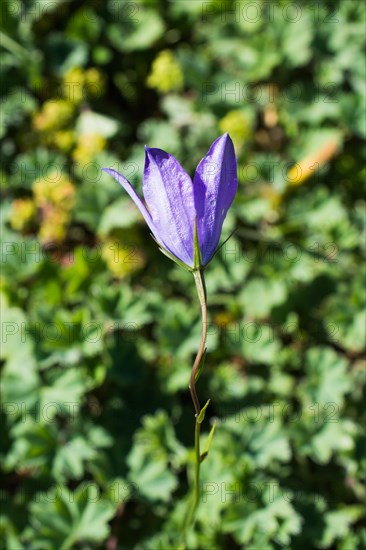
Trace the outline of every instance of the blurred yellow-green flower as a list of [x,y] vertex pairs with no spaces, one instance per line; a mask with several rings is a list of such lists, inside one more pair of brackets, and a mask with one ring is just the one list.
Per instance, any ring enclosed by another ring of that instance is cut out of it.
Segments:
[[147,79],[147,85],[152,88],[162,93],[181,90],[184,84],[183,73],[180,66],[172,52],[169,50],[163,50],[158,55],[153,62],[151,71]]
[[77,104],[81,102],[83,98],[84,92],[84,70],[78,67],[74,67],[65,73],[62,84],[62,92],[65,98],[73,103]]
[[105,79],[102,73],[98,69],[94,68],[89,68],[85,73],[85,87],[88,94],[92,97],[100,97],[103,95],[105,88]]
[[250,135],[251,131],[251,122],[247,114],[241,110],[230,110],[224,117],[220,119],[219,124],[220,131],[224,133],[228,132],[233,140],[235,148],[240,149],[244,144],[247,140]]
[[64,97],[69,101],[75,104],[78,104],[89,97],[101,97],[105,89],[105,79],[101,72],[97,68],[92,68],[85,70],[79,67],[74,67],[65,73],[62,84],[62,92]]
[[52,135],[52,138],[53,142],[57,148],[64,152],[68,152],[72,147],[74,143],[75,139],[75,135],[73,131],[71,130],[59,130]]
[[115,239],[109,238],[103,243],[102,250],[102,257],[111,273],[118,278],[122,278],[140,269],[145,263],[145,259],[141,250],[135,245],[125,246]]
[[33,122],[35,129],[42,132],[47,132],[51,130],[57,130],[65,127],[70,121],[74,113],[74,106],[70,101],[63,99],[52,99],[45,102],[42,106],[41,110],[34,115]]
[[220,327],[227,327],[235,321],[235,317],[231,312],[227,311],[223,311],[216,313],[213,318],[214,324]]
[[42,211],[42,220],[39,231],[39,238],[42,243],[46,244],[58,242],[62,242],[66,236],[66,232],[70,219],[69,213],[59,208],[49,205]]
[[10,224],[12,228],[18,231],[22,231],[28,229],[32,222],[34,221],[36,213],[36,205],[32,199],[17,199],[13,201],[11,206],[10,219]]
[[38,179],[33,183],[33,191],[36,205],[41,208],[49,204],[56,206],[64,210],[68,210],[72,208],[74,200],[75,190],[73,183],[64,175],[60,175],[56,172],[52,172],[46,177]]
[[59,176],[56,171],[43,178],[36,180],[33,185],[34,200],[40,211],[41,222],[40,223],[39,237],[42,243],[59,242],[64,239],[71,216],[71,210],[74,204],[75,190],[73,183],[64,175]]
[[95,133],[84,133],[79,136],[78,139],[77,145],[72,154],[74,160],[82,165],[92,161],[95,155],[105,149],[106,143],[106,139],[101,134]]

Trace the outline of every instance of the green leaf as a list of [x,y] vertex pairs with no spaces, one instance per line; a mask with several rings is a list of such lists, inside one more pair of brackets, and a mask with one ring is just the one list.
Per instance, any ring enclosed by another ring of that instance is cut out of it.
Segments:
[[136,4],[139,8],[138,17],[131,17],[123,32],[121,32],[121,26],[116,24],[111,24],[108,28],[108,35],[111,42],[117,49],[123,52],[129,52],[137,50],[144,50],[148,48],[158,39],[164,34],[164,24],[162,19],[157,11],[150,9],[143,9],[141,4]]
[[38,373],[36,360],[34,354],[34,343],[29,333],[26,332],[26,325],[27,319],[21,308],[9,307],[6,297],[2,293],[1,298],[1,357],[5,362],[2,373],[2,396],[3,412],[7,415],[8,421],[12,423],[21,417],[28,414],[34,407],[37,401],[39,388],[41,384],[41,380]]
[[172,492],[177,488],[177,479],[167,468],[164,462],[158,462],[152,456],[150,460],[146,457],[144,463],[140,464],[141,469],[133,468],[129,479],[137,485],[139,494],[151,502],[155,502],[162,501],[167,502],[170,500]]
[[278,306],[285,301],[287,294],[286,286],[283,281],[272,279],[268,280],[256,278],[252,278],[245,286],[240,295],[240,299],[243,306],[249,315],[258,318],[266,317],[274,306]]
[[211,428],[208,436],[207,439],[204,451],[201,454],[200,459],[202,463],[208,455],[212,441],[215,431],[217,424],[216,420],[215,420]]
[[119,228],[124,228],[129,227],[138,221],[140,221],[140,217],[138,211],[129,199],[122,197],[114,202],[105,209],[101,217],[98,229],[98,234],[102,235],[108,235],[113,230]]
[[135,435],[135,444],[130,453],[127,460],[130,467],[129,481],[135,484],[139,497],[150,502],[169,502],[172,493],[176,488],[178,484],[176,476],[171,470],[168,465],[170,460],[174,462],[181,460],[179,456],[183,451],[175,436],[171,422],[166,413],[159,410],[155,416],[148,416],[144,418],[143,427]]
[[2,98],[2,115],[0,121],[0,138],[4,137],[9,126],[17,126],[21,124],[26,116],[34,111],[36,104],[34,98],[27,92],[23,89],[13,89],[10,94]]
[[327,513],[325,516],[326,527],[322,539],[322,545],[325,547],[329,547],[337,541],[337,540],[342,541],[347,534],[352,530],[351,526],[362,517],[363,513],[362,507],[356,506],[347,506],[339,510],[335,510]]
[[81,398],[84,394],[86,390],[84,377],[80,369],[72,368],[55,376],[50,379],[51,384],[43,386],[40,393],[40,409],[48,412],[44,419],[45,422],[50,422],[58,414],[62,412],[70,412],[72,409],[74,415],[81,405]]
[[40,493],[36,501],[31,504],[31,520],[34,548],[58,548],[62,550],[70,550],[79,544],[92,543],[100,543],[105,540],[109,532],[108,523],[113,516],[115,507],[112,503],[100,496],[100,490],[94,483],[86,483],[81,485],[73,492],[63,485],[57,487],[57,489],[45,494]]
[[113,137],[119,129],[120,125],[118,121],[113,118],[100,114],[94,112],[89,110],[84,110],[80,115],[76,123],[76,130],[78,134],[89,134],[96,133],[103,136],[107,138]]
[[202,408],[198,416],[196,421],[200,424],[202,423],[205,417],[205,413],[208,406],[211,400],[212,399],[208,399],[208,400],[204,406]]
[[88,45],[84,42],[80,40],[71,40],[70,38],[66,38],[62,33],[55,32],[47,35],[46,44],[46,50],[50,58],[50,62],[57,69],[56,71],[59,75],[63,75],[70,69],[76,66],[83,66],[86,64],[88,56]]
[[338,410],[341,405],[345,395],[349,390],[351,385],[351,381],[347,374],[347,363],[345,358],[335,352],[332,348],[326,347],[313,347],[306,353],[306,361],[308,368],[308,376],[298,387],[299,392],[305,403],[313,403],[322,406],[334,403]]
[[86,435],[76,433],[69,441],[58,450],[53,465],[52,472],[55,478],[60,482],[65,482],[70,479],[81,479],[89,469],[94,469],[96,464],[102,455],[103,449],[111,446],[114,442],[103,429],[95,426],[88,429]]

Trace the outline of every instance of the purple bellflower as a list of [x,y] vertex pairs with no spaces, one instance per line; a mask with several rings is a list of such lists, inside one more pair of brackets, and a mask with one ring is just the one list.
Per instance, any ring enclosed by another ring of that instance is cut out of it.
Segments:
[[204,268],[214,255],[218,245],[224,220],[236,194],[238,184],[237,177],[237,163],[231,137],[226,133],[214,141],[205,157],[198,164],[193,181],[175,158],[161,149],[144,147],[146,153],[143,180],[143,193],[146,206],[126,178],[113,169],[102,169],[121,184],[138,207],[159,246],[164,253],[180,265],[192,271]]

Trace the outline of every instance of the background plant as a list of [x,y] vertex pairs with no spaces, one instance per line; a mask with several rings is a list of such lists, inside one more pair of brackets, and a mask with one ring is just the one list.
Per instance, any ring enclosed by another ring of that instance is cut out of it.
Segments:
[[99,167],[110,166],[122,171],[139,189],[143,168],[143,143],[175,154],[190,173],[219,134],[229,130],[239,156],[239,191],[225,226],[226,236],[238,229],[210,266],[205,280],[210,298],[209,353],[198,386],[202,402],[213,397],[206,419],[218,417],[215,443],[202,467],[202,505],[198,511],[196,532],[189,541],[190,548],[301,549],[358,550],[366,545],[363,510],[365,496],[364,337],[365,314],[364,273],[364,76],[365,7],[354,0],[307,2],[205,2],[144,0],[136,2],[3,1],[1,86],[2,276],[2,494],[1,545],[9,550],[46,548],[177,549],[177,530],[187,501],[186,465],[192,458],[192,413],[187,387],[192,360],[199,342],[200,320],[191,278],[159,253],[133,204]]

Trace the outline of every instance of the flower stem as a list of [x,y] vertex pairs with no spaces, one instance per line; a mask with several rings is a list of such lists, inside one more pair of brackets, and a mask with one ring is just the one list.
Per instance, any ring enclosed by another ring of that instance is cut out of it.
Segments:
[[194,476],[193,499],[187,518],[185,529],[189,527],[194,520],[195,513],[198,506],[200,494],[200,466],[201,462],[200,441],[200,430],[201,422],[199,419],[201,409],[196,390],[196,382],[206,349],[207,329],[207,298],[205,282],[202,270],[195,270],[193,273],[196,285],[197,292],[201,306],[202,320],[201,342],[192,368],[189,387],[195,410],[195,465]]
[[197,418],[201,410],[195,386],[198,370],[204,355],[206,347],[207,329],[207,298],[205,282],[202,270],[197,270],[193,272],[196,285],[197,293],[201,304],[202,322],[201,340],[199,349],[191,371],[189,388],[194,405]]

